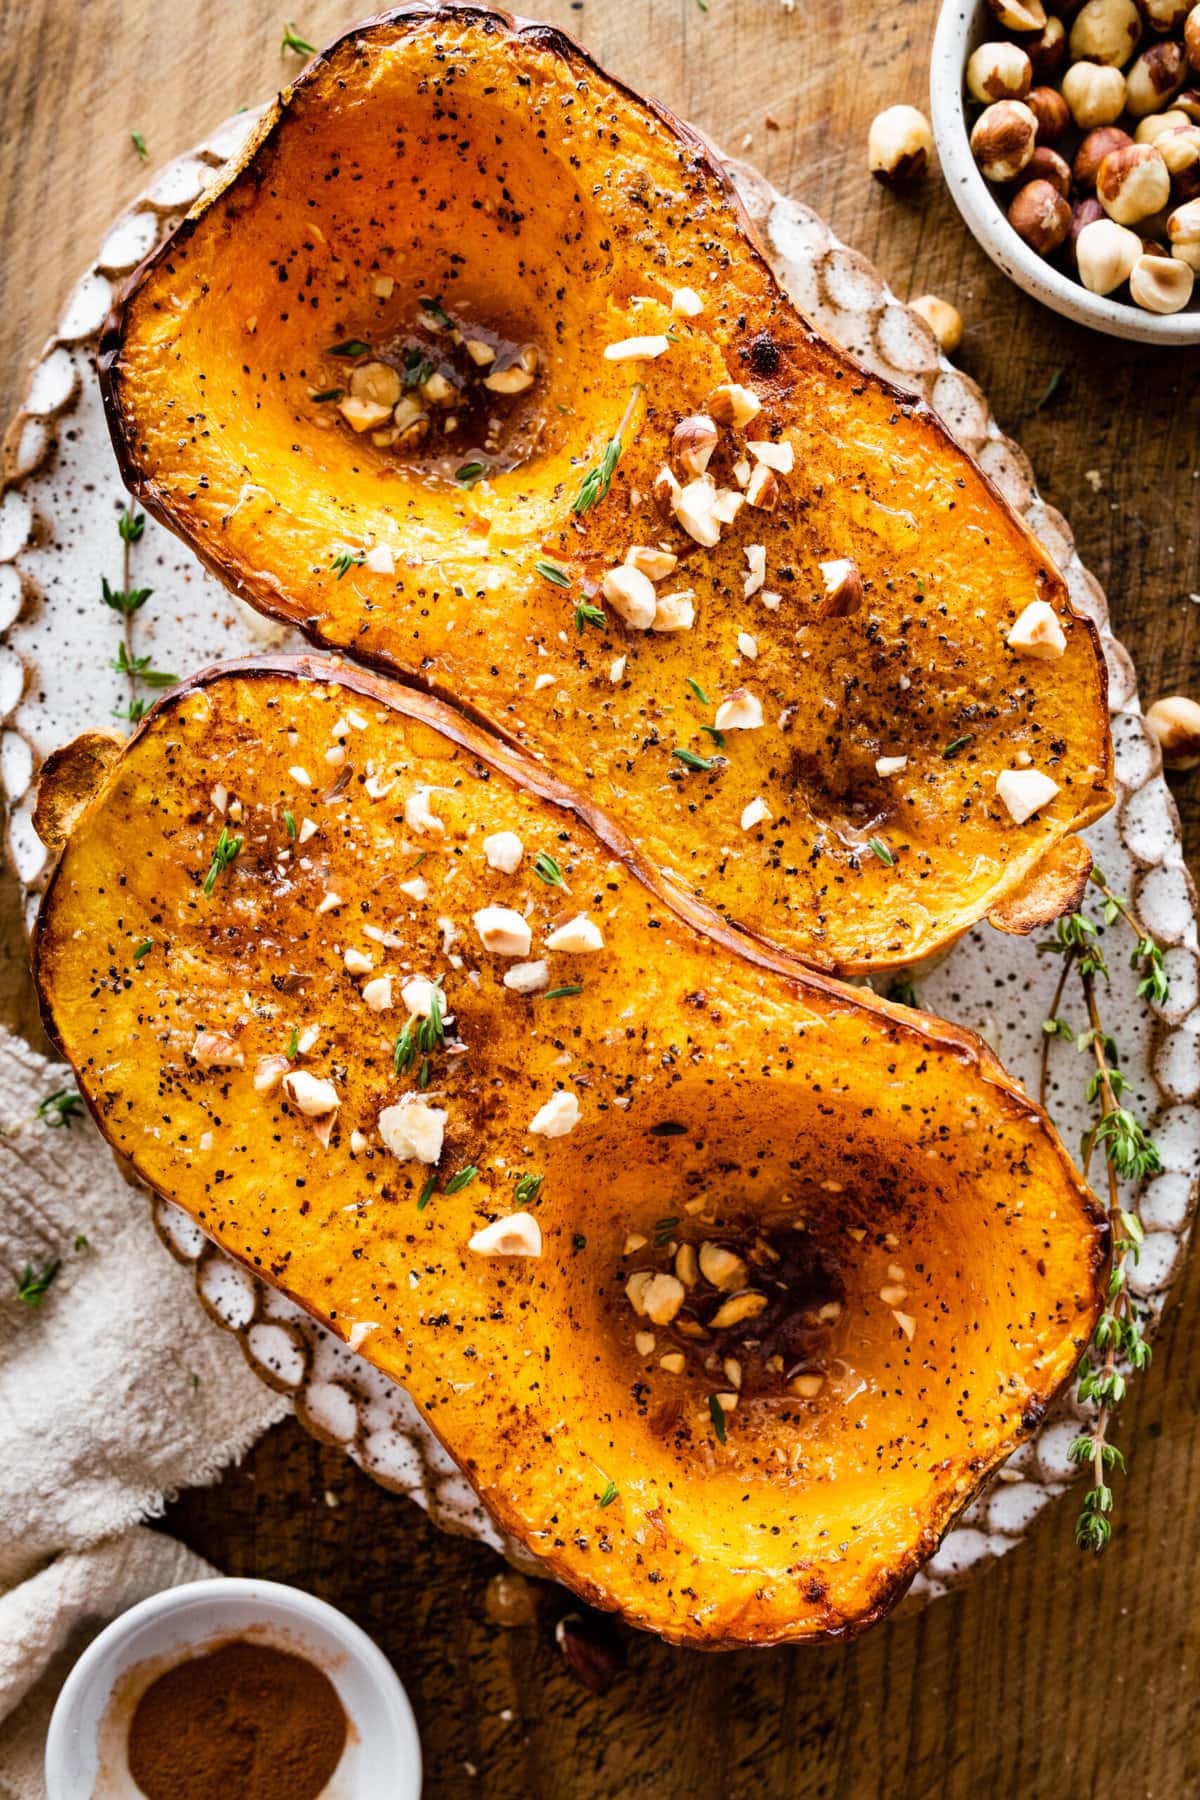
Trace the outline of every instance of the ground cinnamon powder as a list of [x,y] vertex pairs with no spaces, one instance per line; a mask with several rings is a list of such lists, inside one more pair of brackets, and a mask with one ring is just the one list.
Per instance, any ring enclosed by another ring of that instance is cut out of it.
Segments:
[[150,1684],[136,1706],[128,1733],[129,1771],[147,1800],[315,1800],[340,1761],[347,1733],[346,1714],[327,1675],[304,1657],[248,1640],[235,1639],[175,1665]]

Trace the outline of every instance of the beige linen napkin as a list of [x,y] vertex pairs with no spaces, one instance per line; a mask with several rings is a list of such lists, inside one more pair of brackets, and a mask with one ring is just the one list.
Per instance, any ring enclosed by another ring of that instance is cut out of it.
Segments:
[[[174,1262],[156,1238],[146,1195],[123,1181],[92,1122],[81,1114],[57,1130],[37,1115],[39,1104],[57,1090],[74,1089],[69,1073],[0,1028],[0,1796],[41,1797],[41,1747],[52,1701],[74,1657],[106,1621],[144,1595],[212,1571],[171,1539],[138,1527],[178,1488],[210,1481],[289,1406],[254,1377],[232,1337],[215,1326],[196,1301],[191,1272]],[[57,1260],[61,1266],[37,1305],[18,1298],[23,1271],[39,1276]]]

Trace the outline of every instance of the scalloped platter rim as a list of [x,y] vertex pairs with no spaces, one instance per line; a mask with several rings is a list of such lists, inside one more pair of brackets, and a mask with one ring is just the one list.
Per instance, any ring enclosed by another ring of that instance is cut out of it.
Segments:
[[[1165,944],[1172,996],[1152,1013],[1140,1006],[1124,958],[1113,958],[1113,1002],[1126,1024],[1126,1063],[1163,1153],[1163,1168],[1139,1196],[1147,1237],[1131,1286],[1154,1324],[1183,1259],[1200,1185],[1200,984],[1194,895],[1157,746],[1142,719],[1132,661],[1112,633],[1103,591],[1079,560],[1068,524],[1039,497],[1027,458],[997,427],[979,387],[942,357],[928,327],[896,299],[867,258],[838,241],[813,211],[775,191],[752,167],[726,161],[775,269],[801,310],[863,362],[924,398],[1038,534],[1065,575],[1073,602],[1100,630],[1109,672],[1118,797],[1114,811],[1087,835],[1099,861]],[[6,849],[31,913],[49,867],[31,824],[36,768],[49,750],[80,731],[108,724],[123,678],[104,673],[113,649],[113,616],[96,603],[102,575],[118,576],[116,518],[125,501],[91,367],[99,334],[117,288],[242,147],[261,113],[253,110],[231,118],[193,151],[164,166],[109,230],[32,371],[25,400],[5,439],[0,509],[0,776],[9,810]],[[314,1437],[340,1447],[382,1486],[415,1499],[442,1528],[481,1539],[536,1573],[537,1559],[500,1533],[405,1393],[297,1307],[217,1251],[179,1208],[154,1198],[155,1225],[171,1254],[193,1267],[197,1295],[214,1320],[234,1333],[261,1380],[292,1398],[297,1415]],[[1027,1085],[1036,1077],[1053,973],[1032,943],[982,927],[919,981],[921,1005],[978,1029]],[[265,623],[224,590],[169,533],[150,520],[138,551],[138,577],[156,588],[156,605],[139,615],[139,645],[161,666],[188,668],[297,640]],[[1084,1413],[1071,1398],[1050,1416],[948,1534],[910,1591],[909,1605],[933,1598],[1015,1545],[1074,1474],[1066,1451]],[[1070,1046],[1053,1044],[1047,1103],[1070,1144],[1087,1125]]]

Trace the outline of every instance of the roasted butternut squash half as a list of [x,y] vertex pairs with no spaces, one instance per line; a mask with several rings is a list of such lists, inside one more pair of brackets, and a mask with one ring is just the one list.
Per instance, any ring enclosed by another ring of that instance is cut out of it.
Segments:
[[1097,1314],[1106,1248],[1102,1217],[1043,1115],[972,1036],[752,947],[659,879],[587,801],[435,700],[336,663],[307,659],[226,665],[162,701],[127,744],[63,752],[45,776],[38,820],[51,843],[68,834],[40,912],[35,967],[47,1021],[111,1145],[150,1186],[188,1210],[218,1244],[311,1311],[408,1390],[499,1521],[588,1599],[668,1638],[716,1648],[855,1631],[887,1610],[964,1504],[1072,1374]]
[[620,823],[657,870],[743,928],[815,965],[847,972],[888,968],[939,950],[983,916],[1025,930],[1071,905],[1089,861],[1073,834],[1111,804],[1105,672],[1091,623],[1076,614],[1046,553],[927,409],[856,366],[800,317],[771,273],[715,157],[686,126],[609,78],[563,33],[471,7],[404,8],[346,34],[281,95],[251,146],[136,277],[106,334],[100,363],[108,416],[127,481],[143,503],[188,541],[227,584],[264,612],[457,703],[588,793]]

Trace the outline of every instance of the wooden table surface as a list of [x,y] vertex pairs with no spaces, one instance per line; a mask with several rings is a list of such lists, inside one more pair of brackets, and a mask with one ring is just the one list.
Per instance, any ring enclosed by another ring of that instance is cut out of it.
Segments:
[[[626,1632],[627,1671],[603,1698],[585,1692],[562,1666],[548,1625],[560,1601],[547,1589],[541,1626],[504,1632],[486,1621],[483,1594],[497,1561],[482,1548],[436,1535],[412,1505],[387,1495],[289,1421],[214,1489],[186,1494],[170,1510],[168,1526],[226,1571],[295,1581],[342,1606],[382,1643],[408,1684],[425,1744],[428,1794],[731,1796],[1179,1796],[1200,1791],[1197,1642],[1200,1607],[1200,1256],[1173,1296],[1153,1367],[1121,1421],[1132,1469],[1120,1486],[1114,1542],[1102,1562],[1086,1561],[1071,1546],[1072,1503],[1050,1509],[1024,1545],[952,1597],[841,1649],[699,1657]],[[867,177],[864,144],[873,112],[900,98],[923,105],[935,0],[818,6],[814,0],[712,0],[546,0],[542,14],[574,31],[613,71],[665,101],[823,213],[840,235],[873,258],[901,295],[933,290],[955,301],[967,322],[959,362],[987,391],[1001,424],[1024,442],[1044,493],[1071,519],[1084,559],[1108,588],[1117,627],[1139,662],[1144,698],[1200,686],[1200,350],[1167,353],[1091,336],[1042,311],[1004,281],[970,240],[936,175],[914,198],[889,197]],[[0,0],[4,170],[0,190],[0,399],[8,412],[65,293],[144,174],[128,134],[142,131],[155,164],[182,150],[240,105],[265,97],[298,62],[280,60],[281,6],[263,0]],[[32,1021],[11,889],[2,896],[4,1017]],[[356,0],[294,0],[300,33],[319,44],[356,18]],[[1194,851],[1200,779],[1176,785]],[[1063,372],[1051,402],[1037,406],[1055,370]]]

